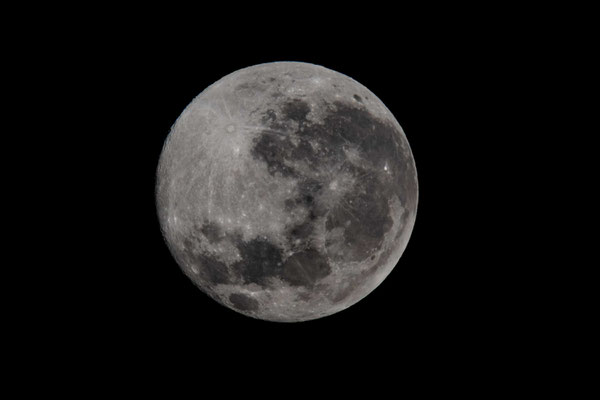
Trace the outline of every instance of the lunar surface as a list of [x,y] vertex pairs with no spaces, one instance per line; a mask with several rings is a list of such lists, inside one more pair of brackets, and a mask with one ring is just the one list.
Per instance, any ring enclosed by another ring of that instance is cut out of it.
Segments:
[[386,106],[365,87],[347,76],[317,65],[295,62],[277,62],[253,66],[231,73],[207,88],[189,104],[174,124],[164,144],[157,171],[156,202],[162,233],[173,256],[186,275],[203,291],[218,302],[247,316],[271,321],[290,322],[317,319],[346,309],[366,296],[382,282],[398,262],[406,246],[414,226],[418,197],[418,184],[414,160],[403,130]]

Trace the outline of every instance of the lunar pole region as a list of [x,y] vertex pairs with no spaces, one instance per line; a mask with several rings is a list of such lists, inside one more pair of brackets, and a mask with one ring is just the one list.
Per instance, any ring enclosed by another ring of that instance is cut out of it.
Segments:
[[345,75],[317,65],[297,62],[276,62],[253,66],[231,73],[208,87],[187,106],[173,126],[161,152],[156,179],[156,205],[162,233],[173,256],[185,274],[204,292],[218,302],[247,316],[270,321],[291,322],[321,318],[345,309],[362,299],[382,282],[398,262],[407,244],[414,225],[418,199],[417,173],[409,144],[401,127],[386,106],[367,88]]

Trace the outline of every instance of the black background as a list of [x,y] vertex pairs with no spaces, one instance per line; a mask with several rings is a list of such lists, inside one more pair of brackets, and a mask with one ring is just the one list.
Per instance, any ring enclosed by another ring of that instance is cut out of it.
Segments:
[[[4,197],[22,208],[5,207],[5,217],[18,219],[16,233],[10,226],[3,271],[25,274],[24,285],[3,304],[6,349],[18,355],[6,363],[11,371],[24,374],[19,389],[84,386],[85,392],[116,388],[115,381],[137,390],[154,389],[172,369],[176,383],[169,390],[189,384],[202,396],[208,386],[226,393],[238,386],[248,395],[266,395],[277,382],[286,385],[285,395],[306,389],[314,397],[320,383],[331,382],[337,390],[367,388],[371,397],[382,397],[377,388],[392,385],[395,394],[410,386],[422,392],[477,389],[478,384],[496,393],[532,379],[534,388],[555,386],[547,377],[533,378],[556,366],[556,343],[572,343],[557,334],[574,326],[557,318],[560,313],[572,315],[586,301],[570,306],[568,289],[580,289],[583,273],[570,282],[565,277],[579,264],[572,253],[567,260],[555,260],[567,235],[579,240],[579,229],[561,230],[555,224],[574,219],[566,202],[590,182],[578,184],[563,157],[580,153],[582,140],[570,140],[576,118],[569,118],[556,137],[549,136],[567,104],[580,96],[560,94],[561,87],[590,87],[580,76],[577,54],[591,54],[584,41],[592,24],[579,23],[585,9],[569,14],[562,5],[527,8],[523,5],[423,4],[421,11],[356,1],[326,9],[327,4],[287,2],[268,7],[252,2],[243,4],[206,2],[177,9],[158,3],[136,7],[28,5],[22,13],[8,12],[4,44],[5,89],[13,84],[18,89],[5,112],[6,127],[3,157],[11,159],[4,171]],[[419,204],[415,229],[399,264],[375,292],[347,310],[319,320],[287,325],[246,318],[208,299],[179,271],[161,236],[154,205],[155,171],[164,139],[186,105],[208,85],[235,70],[258,63],[284,60],[312,62],[343,73],[365,85],[387,105],[404,129],[415,157],[419,180]],[[2,282],[7,294],[16,282],[8,278]]]
[[[515,146],[507,146],[506,117],[518,112],[507,99],[513,98],[509,72],[519,55],[507,56],[500,30],[484,31],[485,19],[470,25],[440,24],[424,21],[402,28],[392,19],[361,24],[360,19],[333,26],[317,19],[299,29],[296,24],[258,31],[252,24],[226,34],[216,28],[167,32],[157,25],[141,29],[122,23],[116,33],[108,29],[85,39],[77,51],[72,50],[65,73],[78,82],[72,101],[88,128],[77,144],[81,150],[72,154],[81,171],[66,162],[64,169],[75,184],[75,200],[68,205],[78,224],[71,230],[77,245],[69,257],[77,272],[69,277],[60,308],[68,346],[82,349],[83,358],[90,351],[116,360],[129,359],[136,365],[161,356],[228,369],[252,369],[254,362],[268,360],[275,371],[278,363],[310,366],[310,370],[351,370],[376,365],[383,359],[419,370],[434,360],[443,369],[467,357],[474,364],[509,350],[516,331],[505,322],[514,307],[516,265],[507,262],[501,246],[511,246],[504,232],[517,230],[503,206],[514,201],[506,166],[497,163],[498,152],[511,154]],[[163,142],[180,113],[205,87],[239,68],[270,61],[301,61],[318,64],[345,74],[365,85],[385,103],[404,129],[415,158],[419,181],[419,204],[414,232],[398,265],[376,290],[349,309],[319,320],[288,324],[260,321],[237,314],[208,298],[179,270],[161,235],[154,203],[155,173]]]

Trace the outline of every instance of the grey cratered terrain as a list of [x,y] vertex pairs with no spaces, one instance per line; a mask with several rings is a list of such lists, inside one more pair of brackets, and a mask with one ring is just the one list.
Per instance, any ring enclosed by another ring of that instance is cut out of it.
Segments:
[[398,262],[408,242],[415,220],[418,196],[417,175],[411,150],[401,127],[383,103],[365,87],[347,76],[320,66],[296,62],[277,62],[248,67],[226,76],[206,89],[188,105],[174,125],[164,144],[157,173],[156,201],[161,228],[171,253],[185,273],[200,289],[217,301],[245,315],[265,320],[290,322],[315,319],[336,313],[361,300],[382,282]]

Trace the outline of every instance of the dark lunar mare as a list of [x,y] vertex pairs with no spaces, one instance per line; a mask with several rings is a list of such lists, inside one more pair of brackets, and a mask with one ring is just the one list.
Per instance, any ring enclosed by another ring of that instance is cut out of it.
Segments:
[[[272,109],[264,113],[263,121],[274,129],[289,126],[289,120],[299,123],[296,131],[284,137],[267,129],[257,138],[252,149],[253,158],[266,162],[271,174],[298,178],[300,182],[296,198],[286,200],[286,208],[305,207],[310,210],[309,217],[313,219],[329,210],[325,227],[330,231],[337,227],[343,227],[345,236],[344,249],[340,254],[328,254],[331,258],[341,261],[363,261],[380,248],[385,234],[392,226],[388,200],[396,195],[405,208],[412,209],[415,202],[416,184],[413,165],[410,157],[404,157],[409,147],[401,133],[394,126],[379,119],[371,114],[361,105],[354,105],[339,101],[327,106],[328,112],[321,123],[311,123],[307,118],[310,108],[302,99],[291,99],[282,106],[283,118],[280,122]],[[305,177],[302,173],[291,166],[298,162],[316,170],[320,168],[332,169],[344,165],[337,173],[347,172],[356,178],[355,187],[342,198],[332,209],[324,210],[315,200],[323,186],[329,184]],[[288,238],[292,244],[297,239],[309,238],[313,225],[308,221],[288,228]],[[357,150],[365,164],[360,166],[345,162],[347,156],[344,152],[349,149]],[[355,96],[355,101],[362,102],[360,96]],[[383,172],[385,167],[389,169],[389,174]]]
[[238,237],[235,243],[240,252],[241,260],[233,264],[233,269],[245,284],[254,283],[265,287],[269,285],[268,279],[271,277],[276,277],[281,275],[283,258],[283,253],[280,248],[268,241],[262,238],[253,239],[247,242]]
[[272,287],[269,278],[279,278],[292,286],[299,286],[312,287],[316,282],[329,274],[331,270],[326,257],[309,246],[298,250],[291,256],[284,260],[282,251],[279,247],[264,239],[254,239],[246,242],[239,238],[235,243],[241,254],[241,260],[233,264],[233,270],[245,284],[254,283],[264,287]]
[[199,250],[193,243],[198,240],[196,237],[191,237],[195,239],[185,238],[183,239],[184,249],[183,255],[187,262],[198,267],[199,277],[202,282],[211,286],[217,284],[226,284],[231,283],[231,278],[226,264],[220,261],[214,256],[207,252]]
[[256,311],[259,307],[258,301],[247,295],[240,293],[234,293],[229,296],[229,300],[236,309],[243,311]]
[[292,286],[296,286],[313,287],[315,283],[329,275],[331,268],[326,257],[316,250],[311,247],[295,253],[286,260],[281,278]]

